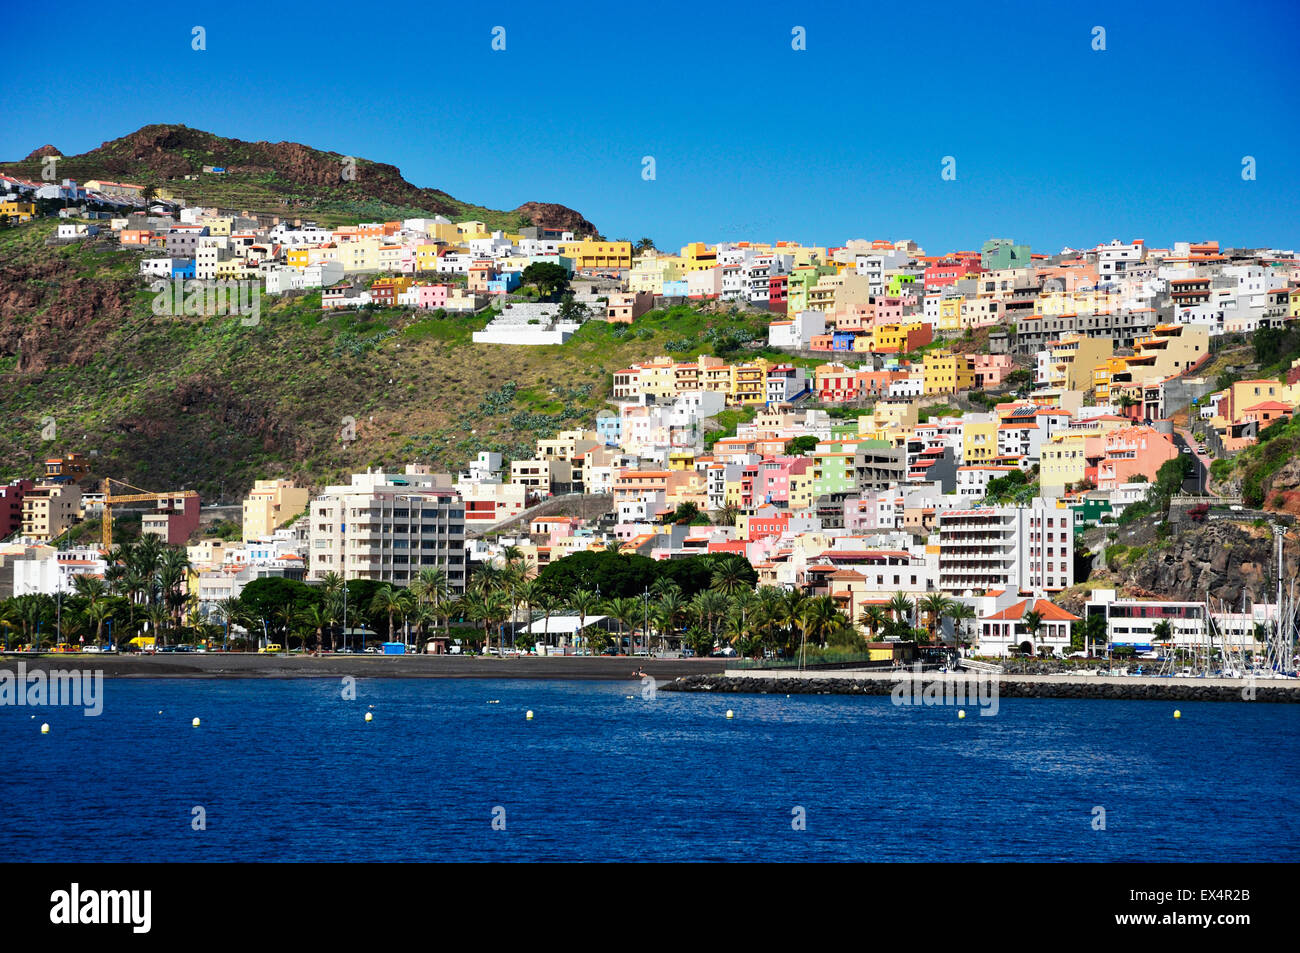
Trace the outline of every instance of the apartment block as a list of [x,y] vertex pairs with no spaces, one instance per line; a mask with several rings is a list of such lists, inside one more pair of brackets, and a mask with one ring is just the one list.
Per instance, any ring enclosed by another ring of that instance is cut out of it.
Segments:
[[450,486],[450,476],[414,472],[421,468],[408,466],[405,475],[371,470],[353,475],[351,485],[329,486],[311,502],[309,534],[309,580],[318,580],[332,570],[347,579],[369,579],[406,586],[425,568],[443,569],[454,592],[463,591],[466,579],[465,551],[465,512],[459,493]]

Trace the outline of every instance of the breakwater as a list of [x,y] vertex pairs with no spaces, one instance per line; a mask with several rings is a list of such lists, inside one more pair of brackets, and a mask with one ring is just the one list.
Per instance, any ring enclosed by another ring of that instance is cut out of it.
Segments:
[[1218,702],[1249,701],[1300,703],[1300,679],[1256,679],[1164,678],[1048,675],[1043,676],[962,674],[837,672],[780,674],[775,672],[749,671],[685,675],[659,687],[664,691],[763,694],[868,695],[890,695],[900,683],[908,694],[924,692],[926,686],[937,686],[942,692],[942,683],[995,679],[999,697]]

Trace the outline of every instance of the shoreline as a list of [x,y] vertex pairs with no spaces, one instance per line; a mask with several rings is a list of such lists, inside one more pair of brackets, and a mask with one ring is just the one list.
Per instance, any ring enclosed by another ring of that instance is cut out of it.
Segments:
[[[1139,676],[1003,675],[995,676],[998,697],[1120,700],[1300,703],[1300,679],[1277,679],[1151,678]],[[680,677],[659,689],[669,691],[739,694],[891,695],[897,686],[906,685],[905,692],[918,698],[927,688],[942,699],[945,684],[974,686],[980,680],[989,685],[990,676],[973,672],[958,674],[854,671],[810,672],[788,674],[759,670],[730,670],[719,674],[701,673]]]
[[637,667],[661,681],[696,675],[721,674],[727,661],[720,659],[661,659],[631,656],[466,657],[446,655],[419,655],[397,656],[339,654],[320,656],[287,655],[170,653],[159,655],[103,655],[75,653],[26,657],[18,653],[0,656],[0,671],[16,672],[19,663],[25,663],[25,671],[98,671],[106,678],[336,678],[341,676],[396,678],[514,678],[568,680],[632,680]]

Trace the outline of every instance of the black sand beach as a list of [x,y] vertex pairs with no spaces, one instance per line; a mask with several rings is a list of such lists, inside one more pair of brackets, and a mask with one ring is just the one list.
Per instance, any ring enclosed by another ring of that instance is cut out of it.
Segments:
[[156,655],[69,654],[59,655],[29,655],[14,653],[0,656],[0,671],[16,671],[19,660],[25,663],[26,671],[98,669],[106,677],[185,678],[328,677],[439,678],[443,677],[632,680],[638,668],[660,680],[690,675],[720,674],[725,669],[726,659],[660,659],[640,657],[467,657],[443,655],[376,656],[343,654],[316,656],[227,653],[167,653]]

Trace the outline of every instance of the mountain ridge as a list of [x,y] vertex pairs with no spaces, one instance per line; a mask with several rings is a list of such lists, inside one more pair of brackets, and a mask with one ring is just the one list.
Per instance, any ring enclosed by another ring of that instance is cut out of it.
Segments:
[[[497,210],[465,202],[440,189],[419,187],[407,181],[395,165],[314,148],[299,142],[244,141],[177,124],[149,124],[83,153],[60,158],[56,175],[82,182],[97,179],[122,179],[176,194],[190,204],[232,207],[291,217],[314,217],[339,223],[371,213],[418,213],[484,221],[491,227],[512,229],[531,225],[569,230],[579,237],[599,235],[597,227],[576,210],[558,203],[529,201],[512,210]],[[40,181],[45,157],[59,153],[47,143],[20,160],[0,163],[0,173]],[[203,172],[204,167],[224,168],[224,173]]]

